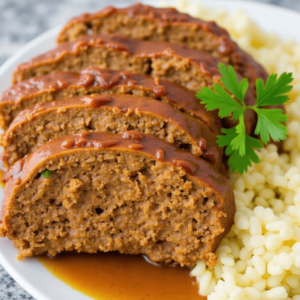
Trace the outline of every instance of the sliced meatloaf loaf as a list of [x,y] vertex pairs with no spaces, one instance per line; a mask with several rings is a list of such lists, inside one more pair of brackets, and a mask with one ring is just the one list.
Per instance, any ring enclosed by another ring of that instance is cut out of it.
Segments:
[[11,122],[21,110],[40,102],[48,102],[61,99],[91,94],[131,94],[150,97],[161,101],[166,102],[182,111],[187,113],[205,122],[214,133],[219,134],[221,126],[219,117],[216,112],[208,112],[195,96],[195,93],[188,90],[178,85],[165,80],[155,79],[139,75],[126,71],[122,72],[90,67],[79,73],[65,72],[55,73],[22,81],[18,84],[14,85],[5,91],[0,96],[0,123],[3,129],[7,129]]
[[212,76],[218,78],[219,74],[217,68],[217,66],[220,60],[211,56],[207,53],[187,48],[183,46],[162,42],[141,41],[114,34],[109,35],[101,34],[100,35],[83,37],[73,42],[65,43],[44,54],[31,59],[28,63],[20,64],[13,76],[14,83],[30,78],[60,71],[71,71],[80,72],[85,68],[91,66],[114,70],[125,71],[131,71],[141,75],[148,75],[155,78],[167,79],[187,87],[188,89],[196,91],[203,86],[212,82]]
[[[142,41],[128,38],[117,35],[100,35],[89,37],[83,37],[76,41],[62,44],[55,49],[33,59],[29,62],[20,65],[14,73],[14,82],[59,71],[72,71],[79,72],[86,67],[95,66],[108,69],[123,71],[133,71],[142,75],[147,75],[154,78],[166,79],[193,91],[198,91],[203,87],[212,87],[213,83],[218,82],[220,75],[217,68],[219,60],[206,53],[170,43]],[[256,114],[249,109],[245,117],[247,126],[248,133],[251,134],[256,120]],[[253,105],[256,99],[248,92],[245,101],[249,105]]]
[[253,80],[259,77],[266,79],[268,75],[264,68],[259,64],[249,55],[239,48],[237,44],[232,41],[227,31],[220,27],[214,22],[208,22],[194,18],[186,14],[180,13],[174,8],[157,8],[138,3],[125,8],[120,8],[108,7],[100,11],[93,14],[84,14],[71,20],[62,30],[57,39],[58,43],[73,41],[82,36],[89,35],[117,33],[128,37],[145,40],[171,42],[171,43],[184,45],[190,48],[207,52],[214,56],[219,58],[226,63],[233,65],[235,69],[245,77],[249,78],[253,83]]
[[51,139],[84,131],[100,131],[120,134],[129,130],[137,130],[143,133],[152,135],[164,140],[205,159],[217,168],[221,167],[223,150],[216,143],[216,137],[203,122],[183,113],[167,104],[150,98],[124,94],[126,95],[96,95],[73,98],[52,102],[40,103],[33,107],[23,110],[15,119],[7,131],[2,141],[4,148],[4,157],[10,166],[19,159],[33,151]]
[[93,253],[99,251],[118,251],[131,254],[145,254],[154,262],[176,262],[182,265],[194,266],[197,260],[202,259],[210,266],[214,266],[216,262],[214,251],[222,238],[229,230],[233,222],[235,207],[234,197],[229,181],[204,160],[152,136],[142,136],[138,131],[121,135],[101,133],[80,134],[58,138],[49,142],[15,164],[8,173],[4,199],[2,206],[0,232],[2,236],[7,236],[19,250],[19,258],[47,253],[53,256],[63,251],[73,251]]

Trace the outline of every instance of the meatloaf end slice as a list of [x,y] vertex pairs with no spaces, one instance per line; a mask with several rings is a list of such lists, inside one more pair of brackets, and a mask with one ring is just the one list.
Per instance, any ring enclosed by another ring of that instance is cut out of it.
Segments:
[[175,145],[179,148],[190,152],[197,156],[202,157],[217,168],[221,168],[223,149],[216,144],[216,137],[203,122],[183,113],[167,104],[150,98],[125,94],[123,95],[93,95],[67,99],[53,102],[41,103],[22,111],[15,119],[7,131],[2,141],[4,148],[4,161],[11,165],[21,158],[35,150],[50,140],[59,137],[85,131],[97,131],[121,134],[129,130],[137,130],[142,133],[150,134]]
[[3,129],[7,129],[9,125],[21,110],[34,105],[40,102],[49,102],[62,99],[91,94],[130,94],[149,97],[166,102],[180,110],[193,116],[201,120],[207,124],[214,134],[220,134],[221,123],[216,111],[209,113],[195,96],[195,93],[188,90],[176,84],[165,80],[155,79],[139,75],[126,71],[122,72],[90,67],[79,73],[63,72],[55,73],[22,81],[17,84],[12,86],[0,95],[0,123]]
[[268,75],[265,69],[249,55],[239,48],[239,47],[230,37],[226,30],[220,27],[214,22],[209,22],[194,18],[186,14],[180,13],[174,8],[158,8],[138,3],[128,7],[122,8],[108,7],[100,11],[93,14],[84,14],[71,20],[62,30],[57,39],[58,43],[73,41],[81,36],[101,34],[106,34],[117,33],[124,36],[144,40],[169,42],[184,45],[190,48],[204,51],[222,60],[223,62],[231,64],[237,71],[245,77],[249,78],[252,83],[258,78],[267,79]]
[[[187,48],[183,46],[162,42],[141,41],[128,38],[113,34],[115,35],[103,35],[83,37],[74,42],[65,43],[46,53],[31,60],[30,62],[19,65],[14,74],[14,82],[18,82],[22,80],[38,76],[49,74],[60,71],[72,71],[78,72],[87,67],[94,66],[114,70],[135,72],[141,75],[147,75],[154,78],[165,79],[178,84],[192,91],[198,91],[203,87],[212,87],[215,82],[219,82],[220,75],[217,68],[219,60],[204,52]],[[245,117],[248,134],[252,134],[256,120],[256,115],[253,110],[248,110]],[[246,105],[253,105],[256,101],[249,91],[245,99]],[[236,125],[236,122],[229,121],[229,126]]]
[[177,148],[152,136],[142,136],[139,132],[121,135],[101,133],[68,136],[52,140],[15,164],[8,173],[4,199],[2,206],[0,232],[2,236],[7,236],[19,250],[19,258],[47,253],[53,256],[64,251],[73,251],[93,253],[100,251],[119,251],[123,253],[147,255],[153,262],[175,262],[181,265],[194,266],[198,259],[205,260],[208,266],[214,266],[216,262],[214,251],[233,223],[235,204],[233,192],[229,181],[204,160]]

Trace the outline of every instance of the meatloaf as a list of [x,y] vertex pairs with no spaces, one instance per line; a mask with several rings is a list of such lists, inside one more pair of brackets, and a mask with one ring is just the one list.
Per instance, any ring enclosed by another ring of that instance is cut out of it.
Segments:
[[57,39],[58,43],[73,41],[79,37],[89,35],[117,33],[124,36],[144,40],[169,42],[177,44],[185,45],[190,48],[204,51],[220,59],[226,63],[233,65],[235,69],[245,77],[249,78],[251,82],[260,77],[266,79],[268,75],[264,68],[259,64],[249,55],[239,48],[237,44],[233,42],[225,29],[221,28],[214,22],[208,22],[193,18],[187,14],[180,13],[174,8],[157,8],[138,3],[131,6],[124,8],[107,7],[101,11],[91,14],[84,14],[71,20],[62,30]]
[[167,79],[187,87],[189,89],[196,91],[207,84],[211,84],[213,76],[219,77],[217,66],[220,60],[204,52],[186,48],[186,47],[169,43],[161,42],[142,41],[129,38],[115,34],[108,35],[100,34],[101,35],[83,37],[73,42],[65,43],[46,53],[32,59],[27,63],[20,64],[15,72],[13,76],[14,83],[37,76],[45,75],[59,71],[72,71],[79,72],[85,68],[91,66],[114,70],[125,71],[132,71],[142,75],[148,75],[155,78]]
[[39,103],[35,106],[22,111],[13,122],[7,131],[2,141],[4,148],[4,159],[10,166],[19,159],[35,150],[51,139],[84,131],[98,131],[114,133],[122,133],[129,130],[136,130],[146,134],[150,134],[175,145],[180,148],[202,157],[217,168],[221,167],[223,150],[216,143],[216,137],[203,122],[183,113],[163,102],[157,101],[150,98],[124,94],[126,95],[93,95],[67,99],[53,102]]
[[[71,71],[79,72],[86,67],[95,66],[108,69],[123,71],[133,71],[142,75],[147,75],[154,78],[165,79],[169,80],[195,92],[200,90],[203,87],[212,87],[214,83],[219,81],[220,75],[218,71],[217,66],[220,61],[207,53],[187,48],[183,46],[162,42],[141,41],[128,38],[113,34],[115,35],[103,35],[83,37],[74,42],[65,43],[46,53],[31,60],[30,62],[19,65],[13,76],[14,82],[59,71]],[[247,133],[252,134],[256,120],[256,116],[253,110],[248,110],[245,117],[247,126]],[[254,105],[255,99],[248,91],[245,101],[248,105]],[[233,124],[229,121],[229,127]]]
[[55,73],[22,81],[18,84],[14,85],[5,91],[0,96],[0,123],[3,129],[7,129],[11,122],[21,110],[34,105],[40,102],[50,102],[56,100],[73,97],[91,94],[131,94],[150,97],[167,103],[199,119],[207,124],[213,133],[219,134],[221,126],[219,117],[216,112],[208,112],[195,96],[195,93],[188,90],[178,85],[165,80],[155,79],[135,74],[127,71],[121,72],[90,67],[79,73],[65,72]]
[[234,196],[229,181],[204,160],[177,148],[152,136],[142,136],[138,131],[121,135],[101,133],[80,134],[58,138],[49,142],[15,164],[8,173],[1,216],[0,234],[12,240],[19,251],[19,258],[46,253],[53,256],[63,251],[73,251],[94,253],[98,251],[118,251],[131,254],[146,254],[153,262],[175,262],[181,265],[194,266],[198,259],[205,260],[208,266],[214,266],[216,262],[214,251],[225,234],[230,230],[235,212]]

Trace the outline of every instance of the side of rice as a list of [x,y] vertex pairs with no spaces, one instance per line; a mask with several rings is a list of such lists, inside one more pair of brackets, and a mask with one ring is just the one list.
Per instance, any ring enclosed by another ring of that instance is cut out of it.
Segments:
[[237,212],[235,218],[235,224],[230,233],[222,242],[217,252],[219,260],[215,268],[206,268],[204,262],[199,262],[192,272],[198,281],[201,295],[208,295],[208,300],[224,300],[228,299],[239,300],[262,300],[266,299],[275,300],[281,300],[285,299],[300,300],[300,46],[293,40],[282,40],[275,34],[266,33],[242,11],[231,14],[225,11],[213,11],[201,5],[191,1],[181,0],[174,6],[179,10],[190,14],[195,17],[208,20],[214,20],[229,31],[233,39],[237,41],[240,46],[266,67],[270,73],[293,72],[295,80],[293,90],[290,95],[291,101],[286,106],[288,118],[288,137],[283,146],[288,153],[279,154],[276,146],[270,145],[258,152],[261,162],[251,167],[247,173],[241,176],[235,173],[231,175],[237,206]]

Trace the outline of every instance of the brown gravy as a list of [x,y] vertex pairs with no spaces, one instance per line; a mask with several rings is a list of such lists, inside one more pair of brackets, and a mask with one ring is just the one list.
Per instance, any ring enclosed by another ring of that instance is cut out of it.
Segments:
[[169,300],[167,299],[178,300],[186,299],[193,300],[203,300],[207,299],[198,295],[198,286],[194,278],[189,275],[191,269],[185,268],[161,266],[156,266],[147,262],[142,256],[137,256],[112,253],[86,254],[83,253],[79,254],[63,254],[52,260],[46,256],[39,257],[39,260],[51,273],[62,280],[73,288],[95,299],[102,300]]

